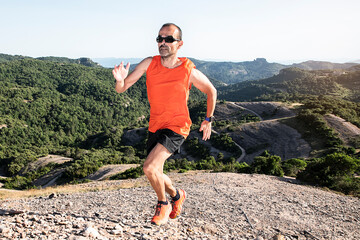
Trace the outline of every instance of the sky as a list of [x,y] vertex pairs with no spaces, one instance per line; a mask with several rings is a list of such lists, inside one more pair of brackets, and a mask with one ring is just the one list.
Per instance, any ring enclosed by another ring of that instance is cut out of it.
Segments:
[[204,60],[233,61],[251,61],[257,58],[266,58],[268,62],[291,63],[309,60],[341,62],[360,60],[360,0],[354,0],[181,0],[135,0],[131,1],[113,0],[64,0],[60,1],[50,0],[0,0],[0,53],[35,57],[52,56],[75,58],[83,57],[96,58],[114,57],[119,58],[142,58],[159,54],[155,39],[162,24],[172,22],[180,26],[183,32],[184,45],[179,51],[179,55]]

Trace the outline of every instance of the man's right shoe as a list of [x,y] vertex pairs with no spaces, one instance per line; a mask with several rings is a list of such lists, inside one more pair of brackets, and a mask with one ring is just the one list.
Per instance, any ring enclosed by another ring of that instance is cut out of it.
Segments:
[[172,210],[169,217],[172,219],[174,219],[178,216],[180,215],[184,202],[186,198],[186,192],[182,189],[177,190],[179,191],[180,198],[176,201],[171,200]]
[[151,221],[151,224],[160,225],[167,223],[169,216],[172,210],[172,207],[169,201],[167,205],[159,203],[157,204],[155,214]]

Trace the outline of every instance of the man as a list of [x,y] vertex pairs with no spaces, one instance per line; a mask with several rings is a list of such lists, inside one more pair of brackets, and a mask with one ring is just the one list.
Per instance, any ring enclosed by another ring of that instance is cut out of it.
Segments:
[[[209,139],[211,134],[211,124],[216,102],[216,90],[206,76],[196,69],[193,63],[188,58],[177,58],[177,52],[183,45],[181,29],[173,23],[169,23],[162,26],[156,39],[160,55],[146,58],[137,65],[133,72],[128,74],[130,65],[129,63],[124,67],[123,62],[118,66],[113,69],[113,74],[116,80],[116,84],[115,88],[118,93],[122,93],[138,81],[141,76],[146,72],[146,81],[148,97],[150,105],[149,137],[147,145],[148,154],[143,167],[144,172],[157,195],[158,201],[155,214],[150,223],[160,225],[166,223],[169,217],[176,218],[180,213],[186,197],[186,192],[182,189],[177,189],[173,186],[169,177],[163,173],[163,167],[165,160],[169,158],[175,151],[178,151],[181,145],[189,134],[191,122],[187,105],[189,91],[192,85],[196,87],[207,95],[207,116],[205,116],[200,128],[203,133],[203,141]],[[167,199],[165,193],[166,191],[171,197],[171,205]]]

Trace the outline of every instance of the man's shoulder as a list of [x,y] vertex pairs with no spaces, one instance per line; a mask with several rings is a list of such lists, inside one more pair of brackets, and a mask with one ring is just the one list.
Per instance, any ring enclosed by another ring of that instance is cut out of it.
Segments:
[[148,58],[144,58],[136,67],[137,68],[142,69],[146,71],[150,64],[151,64],[153,57],[146,57]]
[[145,58],[140,62],[152,63],[150,62],[152,61],[154,57],[157,57],[155,56],[150,56]]

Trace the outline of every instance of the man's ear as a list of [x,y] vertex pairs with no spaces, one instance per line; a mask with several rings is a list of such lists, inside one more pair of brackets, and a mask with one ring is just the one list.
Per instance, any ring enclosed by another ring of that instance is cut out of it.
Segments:
[[180,49],[183,45],[183,41],[181,41],[183,40],[179,41],[179,44],[178,49]]

